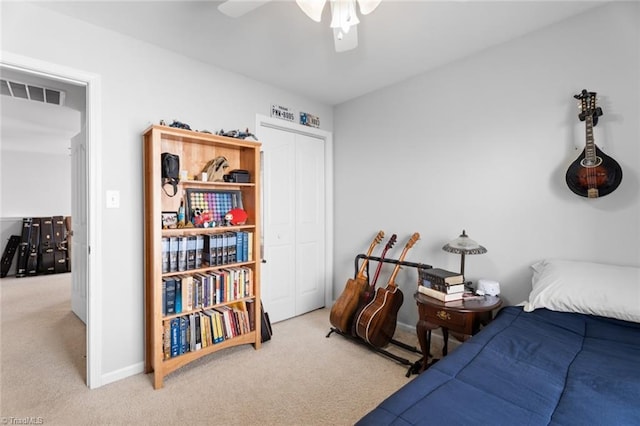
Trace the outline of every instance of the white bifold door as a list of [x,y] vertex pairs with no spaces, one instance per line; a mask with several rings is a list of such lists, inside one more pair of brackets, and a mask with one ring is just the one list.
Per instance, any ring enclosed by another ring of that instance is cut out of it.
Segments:
[[256,133],[262,145],[263,199],[263,229],[262,300],[272,322],[284,320],[323,307],[325,298],[325,139],[276,128],[261,126]]

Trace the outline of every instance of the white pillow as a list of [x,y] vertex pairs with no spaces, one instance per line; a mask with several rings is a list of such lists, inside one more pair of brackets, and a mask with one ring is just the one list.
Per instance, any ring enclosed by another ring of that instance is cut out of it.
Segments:
[[586,262],[563,260],[547,260],[533,264],[532,290],[524,307],[525,311],[530,312],[538,308],[546,308],[550,310],[566,312],[575,312],[615,318],[640,323],[640,268]]

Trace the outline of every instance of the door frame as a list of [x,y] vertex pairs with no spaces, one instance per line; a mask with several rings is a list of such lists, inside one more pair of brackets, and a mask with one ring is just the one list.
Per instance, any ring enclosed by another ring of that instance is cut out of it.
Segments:
[[3,51],[0,51],[0,64],[5,67],[17,71],[86,87],[86,106],[87,168],[87,188],[88,222],[87,227],[88,245],[87,266],[88,272],[87,295],[86,351],[87,349],[86,384],[92,389],[102,386],[101,368],[102,362],[102,318],[101,255],[101,197],[101,145],[101,79],[100,75]]
[[259,132],[260,127],[266,127],[288,132],[304,135],[324,140],[325,170],[325,277],[325,293],[324,297],[325,303],[325,307],[331,306],[333,299],[332,287],[333,277],[333,166],[333,148],[332,133],[324,130],[306,126],[259,114],[256,114],[256,133]]

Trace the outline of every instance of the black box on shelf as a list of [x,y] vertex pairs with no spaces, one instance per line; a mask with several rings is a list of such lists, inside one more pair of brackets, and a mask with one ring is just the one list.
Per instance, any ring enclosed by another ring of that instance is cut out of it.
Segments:
[[224,180],[227,182],[244,183],[249,183],[250,181],[250,175],[248,171],[246,170],[232,170],[230,173],[224,176]]

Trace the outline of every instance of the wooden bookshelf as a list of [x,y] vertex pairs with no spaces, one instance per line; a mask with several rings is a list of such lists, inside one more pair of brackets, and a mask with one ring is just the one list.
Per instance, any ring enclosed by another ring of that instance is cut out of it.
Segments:
[[[143,134],[144,188],[145,314],[145,373],[153,373],[153,386],[157,389],[163,387],[163,379],[170,373],[195,360],[233,346],[251,344],[258,350],[261,344],[260,315],[260,262],[259,258],[260,236],[260,143],[153,124]],[[165,321],[207,309],[223,307],[227,305],[244,306],[251,305],[254,328],[250,331],[197,350],[166,358],[164,345]],[[216,271],[235,267],[242,267],[251,269],[252,291],[251,296],[193,309],[187,312],[164,314],[162,282],[164,278],[180,275],[192,275]],[[203,264],[201,268],[175,272],[162,272],[162,238],[176,236],[209,235],[231,231],[250,231],[253,256],[246,261],[214,265]],[[240,191],[244,209],[247,213],[248,219],[244,225],[197,228],[163,229],[161,212],[178,210],[188,188],[208,190],[215,189]],[[251,183],[216,182],[205,182],[191,179],[179,182],[177,194],[172,198],[163,191],[161,173],[161,155],[164,151],[180,156],[180,170],[186,170],[190,177],[198,175],[209,160],[219,156],[225,156],[229,163],[229,171],[235,169],[248,170]]]

